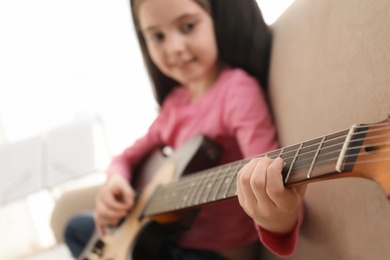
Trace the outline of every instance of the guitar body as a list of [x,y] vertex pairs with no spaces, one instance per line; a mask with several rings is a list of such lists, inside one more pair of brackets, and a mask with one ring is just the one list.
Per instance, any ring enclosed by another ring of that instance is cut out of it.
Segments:
[[[102,239],[96,231],[78,260],[93,260],[98,259],[111,260],[120,260],[129,259],[133,260],[144,259],[155,259],[163,243],[171,231],[187,221],[180,221],[182,219],[182,214],[176,213],[156,215],[152,218],[143,216],[145,206],[151,197],[159,187],[178,180],[182,175],[208,168],[215,165],[218,161],[220,157],[221,151],[220,147],[205,137],[200,135],[193,138],[177,151],[168,157],[162,155],[161,151],[156,151],[150,154],[143,164],[138,173],[139,178],[134,181],[137,186],[141,186],[142,189],[129,216],[124,219],[120,226],[107,233]],[[157,172],[152,172],[157,168]]]

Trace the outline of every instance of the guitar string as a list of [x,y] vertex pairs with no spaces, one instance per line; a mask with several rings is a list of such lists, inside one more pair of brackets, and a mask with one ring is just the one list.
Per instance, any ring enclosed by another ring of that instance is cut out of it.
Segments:
[[[163,200],[171,202],[174,197],[179,198],[174,205],[172,202],[170,207],[165,207],[164,209],[164,204],[157,204],[157,209],[155,203],[149,206],[151,209],[148,214],[151,215],[159,213],[160,214],[165,212],[169,212],[173,210],[185,209],[189,207],[198,206],[214,201],[231,198],[236,196],[236,191],[237,187],[236,180],[237,174],[233,174],[229,173],[230,177],[234,178],[234,181],[232,181],[230,186],[221,194],[220,190],[216,190],[214,198],[210,199],[210,194],[204,197],[201,189],[197,189],[197,193],[201,192],[198,199],[195,201],[188,200],[183,202],[179,193],[178,196],[173,196],[169,189],[166,189],[164,193],[158,196]],[[384,160],[375,159],[370,160],[366,160],[364,164],[371,163],[376,163],[381,162]],[[306,180],[308,178],[302,178],[302,181]],[[163,194],[168,192],[169,196],[165,195]],[[390,161],[390,158],[389,158],[385,161]],[[220,177],[216,180],[221,179]]]
[[[350,142],[370,141],[375,139],[386,138],[390,136],[389,134],[385,134],[387,135],[380,135],[362,138],[354,139]],[[344,140],[340,142],[332,145],[327,146],[323,146],[322,149],[335,147],[336,146],[343,144],[345,140]],[[315,148],[319,147],[317,145],[321,143],[319,143],[311,145],[302,147],[301,150],[304,149],[311,148],[315,147]],[[322,143],[322,145],[333,141],[340,138],[334,138],[336,139],[327,140]],[[292,152],[296,152],[296,148],[295,150],[287,151],[290,153]],[[315,152],[316,150],[317,149],[307,152],[308,153]],[[376,145],[381,145],[384,143],[378,143]],[[304,154],[306,153],[300,153],[300,155]],[[371,144],[370,144],[371,146],[373,145]],[[345,137],[347,136],[342,136]],[[328,141],[330,142],[327,142]]]
[[[238,161],[225,164],[224,167],[231,167],[232,165],[239,164],[243,162],[245,163],[252,159],[260,157],[267,155],[271,153],[278,152],[282,149],[287,149],[294,146],[295,145],[291,145],[291,146],[286,147],[258,155]],[[332,142],[337,139],[343,138],[349,135],[343,135],[341,136],[337,136],[332,139],[326,140],[321,144],[323,145],[327,143]],[[383,129],[382,127],[381,129],[377,129],[365,131],[352,134],[355,135],[365,133],[371,133],[384,130]],[[202,171],[199,171],[197,175],[201,174],[202,172],[206,172],[214,169],[215,168],[219,168],[223,166],[216,166]],[[341,141],[343,142],[329,146],[321,148],[324,149],[322,150],[343,144],[345,140]],[[355,141],[359,141],[372,139],[379,138],[378,136],[376,136],[369,138],[365,138],[354,140]],[[376,125],[377,126],[382,126],[382,125],[386,126],[385,129],[390,129],[390,127],[388,123],[381,123]],[[305,149],[312,147],[317,147],[318,144],[313,144],[302,148]],[[293,153],[297,151],[297,149],[293,150],[290,150],[284,153]],[[311,151],[304,153],[299,154],[300,156],[314,152],[316,151],[314,150],[315,151]],[[190,178],[194,175],[186,175],[181,178]],[[285,157],[284,160],[288,160],[294,157]],[[366,126],[358,126],[355,128],[366,128]],[[303,143],[306,143],[317,139],[313,139],[305,142]],[[390,135],[388,135],[383,135],[379,137],[386,137]],[[342,150],[337,150],[338,153]],[[353,148],[348,148],[351,149]],[[333,150],[332,153],[334,152]]]
[[[150,205],[149,215],[160,214],[165,212],[169,212],[173,210],[177,210],[200,205],[213,201],[230,198],[237,195],[235,194],[236,190],[236,175],[233,175],[234,181],[232,181],[231,186],[221,194],[219,189],[211,199],[209,194],[205,198],[202,194],[198,195],[201,197],[195,201],[187,200],[189,201],[183,201],[180,196],[176,196],[176,203],[174,204],[171,203],[169,207],[165,206],[165,208],[163,204],[159,202],[156,209],[156,203]],[[166,201],[172,202],[172,199],[175,199],[175,196],[165,196],[163,194],[157,197],[163,198],[167,198]],[[371,160],[370,163],[376,163],[380,160]],[[169,192],[168,190],[168,194],[173,195]]]
[[[375,132],[383,130],[384,129],[375,129],[373,130],[365,131],[358,133],[353,133],[353,135],[371,132]],[[220,174],[216,175],[215,173],[213,174],[217,176],[216,178],[213,178],[214,182],[219,180],[222,178],[226,178],[226,176],[221,176]],[[233,166],[239,163],[242,164],[247,162],[251,159],[245,159],[247,160],[237,162],[233,162],[234,165]],[[192,175],[187,175],[191,177],[198,178],[200,174],[196,174],[196,176]],[[204,181],[202,182],[198,182],[198,185],[201,185],[205,183],[209,183],[209,181],[204,182]],[[322,161],[321,164],[323,164],[329,161],[332,161],[332,159],[330,159],[326,161]],[[205,175],[206,174],[211,170],[209,169],[205,171],[203,171]],[[371,160],[372,163],[380,161],[381,160]],[[371,139],[376,138],[380,138],[377,136],[373,137],[370,138]],[[333,140],[342,137],[337,137],[329,140]],[[208,178],[212,178],[214,176],[209,176],[210,174],[209,175],[208,173]],[[293,170],[296,171],[302,168],[303,167],[296,169]],[[334,152],[329,153],[327,154],[336,153],[336,152],[336,151],[332,151]],[[364,163],[368,161],[362,161],[359,163]],[[368,138],[364,138],[366,139],[361,139],[363,140],[367,140]],[[233,182],[232,186],[236,185]],[[365,128],[367,127],[365,126],[361,126]],[[380,145],[383,145],[383,143],[380,143]],[[325,148],[329,148],[331,146],[329,146]],[[312,151],[311,151],[307,153],[312,153]],[[355,156],[353,155],[350,155],[347,157],[351,156]],[[337,157],[333,158],[335,159],[339,158]],[[232,176],[235,177],[235,174]],[[293,151],[289,151],[289,153],[291,152]],[[262,155],[257,156],[258,157]],[[228,166],[231,167],[231,166],[232,165]],[[186,177],[188,177],[187,176],[183,176]],[[358,128],[360,127],[355,127]],[[358,140],[353,140],[356,141]],[[310,160],[311,162],[311,157]],[[304,159],[307,160],[309,159]],[[384,123],[383,125],[385,125]],[[387,136],[386,134],[385,136]],[[329,141],[328,139],[327,141]],[[314,145],[316,145],[315,143]],[[307,148],[306,146],[305,148]],[[350,149],[352,149],[351,147]],[[321,156],[323,156],[322,154]],[[318,165],[317,163],[316,165]]]
[[[383,159],[376,159],[364,160],[357,162],[353,163],[347,163],[343,164],[346,166],[353,165],[359,165],[373,163],[377,163],[386,161],[390,161],[390,158],[385,158]],[[239,169],[233,172],[225,172],[225,175],[218,174],[214,174],[216,177],[212,180],[214,183],[222,180],[222,181],[228,177],[235,177],[237,174],[241,169]],[[205,185],[203,184],[210,183],[209,181],[204,181],[203,179],[199,178],[195,185],[192,184],[191,187]],[[299,168],[294,168],[294,172],[292,176],[299,174],[298,171],[302,169],[307,169],[307,167],[301,167]],[[181,185],[183,190],[187,190],[189,188],[187,187],[189,183],[181,182],[180,183],[180,187]],[[326,162],[333,161],[331,160],[327,160],[329,161],[324,161],[318,164],[316,164],[316,166],[320,166],[326,164]],[[172,187],[178,184],[174,182],[175,183],[171,183]],[[337,157],[333,158],[337,160]],[[307,178],[302,178],[305,179],[309,179]],[[309,166],[310,164],[306,165]]]
[[[282,149],[277,149],[279,150],[271,151],[271,152],[258,155],[235,162],[233,162],[225,164],[225,166],[229,167],[232,165],[239,164],[244,161],[245,163],[250,160],[256,158],[263,157],[268,154],[277,152]],[[337,139],[348,136],[346,135],[342,136],[340,136],[333,139],[327,140],[322,143],[323,147],[321,147],[321,151],[326,150],[333,147],[342,145],[343,144],[345,140],[336,144],[328,146],[324,146],[324,144],[331,142],[332,142]],[[378,135],[380,136],[375,136],[364,138],[357,139],[353,140],[353,142],[366,140],[371,140],[390,136],[390,135]],[[283,152],[282,155],[285,153],[293,153],[294,155],[294,156],[290,157],[283,157],[284,160],[288,160],[294,158],[296,151],[299,149],[295,149],[291,150],[286,151],[288,152]],[[327,153],[324,153],[320,155],[322,156],[341,152],[341,148],[340,150],[334,150]],[[314,150],[303,153],[301,153],[297,156],[302,156],[316,152],[316,149]],[[311,145],[301,148],[302,149],[300,150],[305,149],[312,147],[313,147],[317,148],[319,143]],[[369,131],[357,133],[353,133],[355,135],[363,133],[370,133],[380,131],[384,129],[379,129],[381,130],[373,131]],[[383,142],[381,143],[377,143],[376,146],[379,146],[389,144],[387,143]],[[352,146],[352,147],[347,148],[347,151],[357,148]],[[207,171],[211,169],[218,168],[222,166],[215,166],[217,167],[210,168],[205,171]],[[286,149],[290,147],[293,147],[294,145],[291,146],[283,148]],[[270,158],[274,158],[273,159],[277,157],[278,156]],[[308,159],[312,160],[312,157]],[[308,142],[310,141],[305,141]]]
[[[238,161],[225,164],[224,166],[229,167],[232,165],[238,164],[242,162],[246,162],[252,159],[262,157],[271,153],[275,153],[280,151],[282,148],[274,151],[272,151],[251,157]],[[372,140],[378,138],[386,137],[390,135],[379,135],[381,136],[376,136],[364,138],[353,140],[354,142],[359,141],[368,140]],[[348,135],[344,135],[342,136],[338,136],[332,139],[326,140],[321,144],[325,145],[327,143],[335,141],[336,139],[340,139],[345,137]],[[342,141],[336,144],[324,147],[321,148],[321,150],[329,149],[330,148],[341,145],[343,144],[345,140],[342,140]],[[352,134],[355,135],[365,133],[371,133],[381,131],[384,129],[379,129],[377,130],[365,131]],[[319,143],[311,145],[309,145],[300,149],[306,149],[312,147],[318,148],[317,147]],[[220,168],[222,166],[217,166],[201,171],[195,173],[199,174],[205,171],[216,168]],[[299,157],[300,156],[312,153],[316,151],[317,150],[313,150],[303,153],[299,154]],[[299,149],[292,149],[294,150],[289,150],[282,153],[292,153],[296,154],[294,153]],[[287,160],[291,159],[295,157],[295,155],[291,157],[285,157],[282,159]],[[297,144],[286,147],[284,147],[284,149],[288,149],[289,148],[297,145]],[[329,152],[332,153],[337,152],[341,152],[341,148],[340,150],[336,150]],[[313,139],[305,142],[303,143],[306,143],[317,139]],[[382,145],[388,143],[379,143],[376,145]],[[185,175],[187,176],[183,176],[183,178],[185,178],[192,175]],[[346,150],[355,149],[355,147],[354,147],[353,148],[349,148]],[[390,129],[390,125],[389,127],[386,127],[386,129]],[[330,154],[328,153],[324,153],[326,154],[321,154],[323,155]]]
[[[381,131],[386,130],[390,130],[390,125],[384,125],[386,126],[378,129],[370,129],[367,131],[355,132],[351,135],[355,136],[361,134],[367,134]],[[319,140],[320,140],[325,137],[325,138],[331,136],[331,135],[335,135],[342,132],[347,132],[347,130],[342,131],[331,134],[319,137],[303,142],[302,143],[308,143],[312,141]],[[321,143],[326,145],[327,143],[335,141],[335,140],[343,138],[348,136],[349,133],[345,134],[347,135],[342,135],[333,137],[332,139],[328,139]],[[353,140],[355,141],[369,140],[371,139],[369,138],[362,138],[358,139]],[[299,143],[283,148],[287,149],[294,146],[300,145],[301,143]],[[304,147],[305,148],[316,146],[319,143],[317,143]],[[379,137],[385,137],[390,136],[387,134],[386,135],[382,135]],[[372,137],[370,138],[372,139],[378,137],[376,136]],[[288,152],[293,152],[297,150],[292,150]],[[360,128],[364,128],[362,127],[358,127],[355,129]],[[345,140],[341,141],[344,142],[344,141]],[[332,146],[327,146],[330,147]]]
[[[377,132],[385,130],[390,130],[390,126],[384,128],[371,130],[354,133],[353,132],[353,136],[355,136],[359,134],[365,134]],[[355,142],[356,141],[371,140],[377,138],[386,137],[390,136],[387,133],[386,135],[382,135],[369,137],[356,139],[352,140]],[[338,139],[344,138],[348,136],[348,134],[346,135],[335,136],[334,138],[323,141],[322,144],[325,145]],[[321,140],[323,137],[327,137],[331,135],[326,135],[328,136],[323,136],[318,138],[312,139],[304,142],[302,143],[306,143],[317,140]],[[311,145],[305,146],[301,149],[306,149],[311,147],[315,147],[320,143],[316,143]],[[342,144],[346,140],[343,140],[343,141],[337,144],[332,145],[325,147],[327,148],[336,146]],[[293,145],[286,147],[284,148],[287,149],[291,147],[299,145],[301,143]],[[298,150],[296,149],[295,150],[291,150],[287,151],[290,153],[295,152]],[[270,152],[270,153],[278,151],[278,150]]]
[[[375,164],[385,161],[390,161],[390,156],[389,158],[383,159],[377,159],[365,160],[364,163],[350,163],[351,165],[354,164],[354,165],[359,164]],[[310,179],[314,179],[312,178],[302,178],[302,183],[305,180]],[[236,182],[234,182],[232,186],[236,187]],[[365,175],[360,176],[362,177]],[[299,182],[300,181],[296,182],[299,183]],[[370,179],[369,177],[368,179]]]
[[[286,160],[294,158],[297,150],[301,150],[311,148],[318,148],[318,144],[322,144],[323,147],[320,149],[323,150],[341,145],[345,142],[345,139],[344,139],[338,143],[331,145],[327,146],[323,146],[328,143],[333,142],[338,139],[341,139],[347,137],[347,135],[342,135],[344,136],[338,136],[332,139],[326,140],[325,141],[321,143],[321,142],[302,147],[301,149],[296,149],[285,151],[281,154],[286,153],[284,154],[290,153],[294,153],[294,156],[290,157],[285,157],[284,159]],[[387,135],[380,135],[363,138],[355,139],[354,138],[353,142],[357,142],[366,140],[368,141],[376,139],[383,138],[390,136],[389,134],[385,134]],[[251,159],[265,156],[265,155],[279,151],[280,149],[273,151],[252,157],[253,158]],[[304,153],[300,153],[299,156],[316,152],[317,149],[315,149]],[[285,150],[289,148],[294,146],[298,146],[300,144],[294,144],[296,145],[289,146],[284,148]],[[301,143],[303,144],[312,141],[317,140],[315,139]],[[365,132],[361,132],[359,133],[355,133],[352,135],[357,135]],[[368,131],[365,133],[371,133],[375,131],[373,131]],[[383,143],[378,143],[377,146],[379,145],[383,145]],[[322,138],[316,138],[319,140]],[[339,153],[342,150],[338,150]]]
[[[251,159],[265,156],[267,154],[261,154],[263,155],[258,155],[251,158],[244,159],[239,161],[230,163],[220,166],[213,167],[199,172],[195,172],[194,174],[186,175],[181,178],[181,181],[185,182],[185,180],[192,181],[189,179],[198,178],[202,175],[210,174],[210,171],[214,171],[220,169],[220,171],[224,171],[224,168],[231,168],[239,166],[240,164],[244,164],[248,163]],[[335,160],[339,157],[339,153],[342,149],[337,149],[339,150],[334,150],[327,153],[319,154],[316,158],[323,158],[332,154],[337,154],[337,156],[329,158],[326,160],[319,162],[321,163],[316,163],[316,166]],[[310,162],[306,165],[310,165],[313,159],[312,157],[303,159],[298,162],[301,164],[306,161]],[[360,153],[356,153],[354,154],[350,154],[345,156],[344,158],[353,157]],[[347,149],[347,151],[355,149],[362,146],[358,146],[352,146]],[[303,157],[301,156],[316,152],[314,150],[309,152],[297,155]],[[377,143],[377,145],[389,145],[389,142],[380,142],[382,143]],[[294,157],[283,157],[283,153],[282,155],[283,160],[287,161]],[[331,146],[325,147],[320,148],[323,150],[327,149],[330,147],[337,146],[335,145]],[[274,159],[278,157],[279,156],[272,156],[269,158]],[[288,151],[288,154],[294,152],[294,150]],[[293,169],[297,170],[305,167]],[[364,161],[359,162],[364,164]],[[381,149],[382,152],[385,149]],[[351,165],[350,163],[345,165]],[[343,143],[337,144],[339,145]],[[375,138],[370,138],[373,139]]]
[[[338,159],[341,150],[335,150],[330,152],[318,155],[317,158],[324,158],[330,155],[332,155],[336,154],[336,155],[327,159],[328,160],[321,161],[321,163],[333,161]],[[312,162],[313,158],[307,158],[299,160],[300,165],[303,162],[307,161],[310,162],[306,165],[310,165]],[[353,153],[345,155],[343,158],[349,158],[354,157],[360,154],[360,152],[356,152],[358,153]],[[384,153],[390,151],[390,148],[381,148],[378,153]],[[361,146],[357,146],[353,147],[346,149],[348,151],[353,150],[357,148],[361,148]],[[390,142],[382,142],[381,145],[390,145]],[[288,159],[282,158],[286,161]],[[275,157],[271,159],[275,159],[277,157]],[[317,166],[319,163],[316,163]],[[370,153],[368,152],[367,152],[368,154]],[[355,164],[357,163],[352,163]]]
[[[235,169],[235,171],[231,172],[224,172],[222,168],[221,171],[223,174],[220,173],[212,172],[211,173],[212,176],[209,174],[208,178],[213,179],[211,180],[215,183],[224,179],[226,179],[226,177],[231,177],[235,178],[235,175],[242,169],[238,167],[236,167],[240,169]],[[189,189],[188,184],[192,185],[191,186],[190,188],[197,187],[211,182],[201,178],[196,174],[192,176],[190,175],[187,176],[197,179],[195,186],[193,183],[180,181],[180,185],[182,189],[183,190],[187,190]],[[385,161],[389,160],[390,162],[390,158],[386,159],[379,159],[363,160],[358,162],[352,163],[345,163],[346,166],[351,165],[363,164],[372,163],[376,163]],[[322,162],[318,164],[315,165],[318,166],[325,164],[330,161],[333,161],[339,157],[335,157],[328,160]],[[307,167],[302,167],[294,169],[294,174],[298,174],[296,172],[301,169],[307,169]],[[173,183],[167,184],[165,187],[168,189],[173,187],[169,187],[169,185],[175,186],[177,183],[175,182]],[[352,157],[355,155],[348,155],[350,156],[345,156],[348,157]],[[390,149],[385,150],[390,152]],[[198,197],[202,195],[198,195],[197,197]]]
[[[183,196],[180,196],[180,192],[174,196],[170,190],[163,190],[163,193],[152,197],[160,197],[164,201],[169,201],[170,205],[169,207],[160,202],[162,201],[157,199],[156,203],[152,203],[149,207],[149,211],[146,215],[151,215],[159,213],[160,214],[165,212],[169,212],[173,210],[185,209],[190,207],[199,206],[210,202],[219,200],[226,199],[236,196],[236,191],[237,187],[236,180],[237,175],[235,174],[230,176],[235,180],[231,181],[231,185],[221,193],[219,188],[215,193],[215,194],[211,199],[209,192],[207,196],[203,196],[205,191],[201,189],[197,189],[196,194],[201,193],[197,197],[196,201],[190,199],[185,201],[182,200]],[[377,163],[382,160],[378,160],[372,159],[374,160],[366,160],[366,164],[369,163]],[[176,203],[172,204],[172,199],[176,199]],[[302,181],[306,180],[308,178],[302,178]],[[387,160],[390,161],[390,158]]]
[[[245,159],[236,164],[236,168],[240,169],[236,169],[235,168],[236,172],[229,171],[222,169],[225,167],[220,167],[220,173],[212,172],[207,175],[212,174],[216,176],[216,181],[227,177],[228,176],[234,175],[240,171],[243,166],[251,160],[249,159]],[[377,160],[371,159],[367,159],[356,162],[349,162],[342,164],[345,166],[359,165],[369,163],[376,162],[390,161],[390,156],[389,158],[375,159]],[[302,169],[307,169],[307,167],[311,165],[313,158],[305,159],[298,161],[302,167],[298,167],[294,168],[294,172],[298,171]],[[315,164],[316,167],[321,166],[338,159],[338,156],[335,156],[322,161]],[[187,175],[180,179],[187,178],[200,179],[196,182],[202,184],[206,182],[202,182],[202,178],[196,173]],[[353,158],[360,153],[354,153],[356,154],[350,154],[343,157],[345,158]],[[382,153],[390,152],[390,148],[386,148],[381,150],[381,154]],[[339,151],[334,151],[325,155],[335,154],[339,155]],[[221,176],[221,172],[230,174],[226,176]],[[325,157],[323,155],[319,155],[317,158]],[[205,175],[210,170],[206,169]],[[276,156],[272,158],[271,159],[278,158]],[[301,163],[307,161],[309,163]],[[390,142],[385,143],[390,145]],[[242,164],[242,167],[240,168],[241,165],[238,164]],[[184,185],[184,180],[183,183]]]

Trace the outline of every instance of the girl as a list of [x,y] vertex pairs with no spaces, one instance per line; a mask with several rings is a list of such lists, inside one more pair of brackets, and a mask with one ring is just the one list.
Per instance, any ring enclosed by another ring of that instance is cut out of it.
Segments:
[[[270,33],[254,0],[131,0],[133,19],[147,69],[154,85],[156,98],[161,107],[159,114],[144,137],[140,138],[120,155],[114,158],[107,171],[108,175],[107,182],[97,195],[94,216],[95,226],[103,236],[105,227],[114,226],[124,217],[134,204],[135,193],[129,182],[132,177],[132,169],[147,153],[163,144],[177,149],[195,135],[202,134],[218,143],[223,149],[222,164],[257,155],[277,148],[276,133],[266,103],[264,92],[259,85],[265,86],[270,42]],[[176,239],[167,243],[161,255],[161,259],[254,259],[256,254],[256,244],[259,235],[263,242],[277,254],[285,255],[293,252],[299,226],[298,215],[301,203],[296,193],[283,192],[276,196],[259,196],[255,189],[266,190],[276,183],[281,191],[285,191],[279,179],[271,177],[272,183],[263,182],[265,186],[252,185],[252,171],[257,170],[263,176],[276,170],[266,171],[269,161],[262,160],[252,162],[240,172],[238,194],[242,206],[260,227],[254,228],[253,220],[248,216],[237,201],[229,201],[216,204],[201,209],[190,228],[177,234]],[[66,232],[66,242],[71,246],[80,235],[80,217],[70,222]],[[292,201],[296,203],[285,205],[279,202],[258,211],[259,204],[270,203],[275,198],[279,201]],[[79,254],[80,250],[73,247],[72,252],[75,257]],[[83,235],[87,238],[90,233],[83,231]],[[271,165],[280,165],[279,159]],[[290,245],[289,249],[285,251],[284,245]],[[84,219],[87,223],[91,223],[92,219]],[[279,204],[286,208],[276,208]]]

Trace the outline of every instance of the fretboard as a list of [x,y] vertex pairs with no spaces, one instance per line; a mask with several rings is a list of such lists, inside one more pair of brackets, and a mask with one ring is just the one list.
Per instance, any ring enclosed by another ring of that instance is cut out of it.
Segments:
[[[276,150],[266,154],[262,154],[256,157],[266,156],[273,158],[282,157],[285,163],[282,173],[284,184],[288,186],[294,185],[316,179],[321,179],[331,175],[348,172],[353,165],[357,152],[364,139],[365,133],[365,127],[359,127],[358,131],[354,129],[342,131],[298,144]],[[237,174],[245,164],[249,162],[251,158],[219,166],[191,174],[181,177],[179,181],[171,183],[162,187],[158,188],[145,209],[144,215],[149,216],[200,206],[204,204],[220,201],[236,197],[236,182]],[[337,167],[341,161],[343,162],[342,167]]]

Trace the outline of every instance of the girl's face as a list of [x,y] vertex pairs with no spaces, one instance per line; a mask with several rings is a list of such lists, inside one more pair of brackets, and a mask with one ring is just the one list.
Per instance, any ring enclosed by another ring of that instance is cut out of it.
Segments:
[[167,76],[183,84],[189,85],[194,83],[212,80],[215,75],[218,65],[218,54],[212,18],[201,6],[192,0],[142,0],[138,9],[138,17],[140,26],[147,45],[148,50],[152,60],[159,69]]

